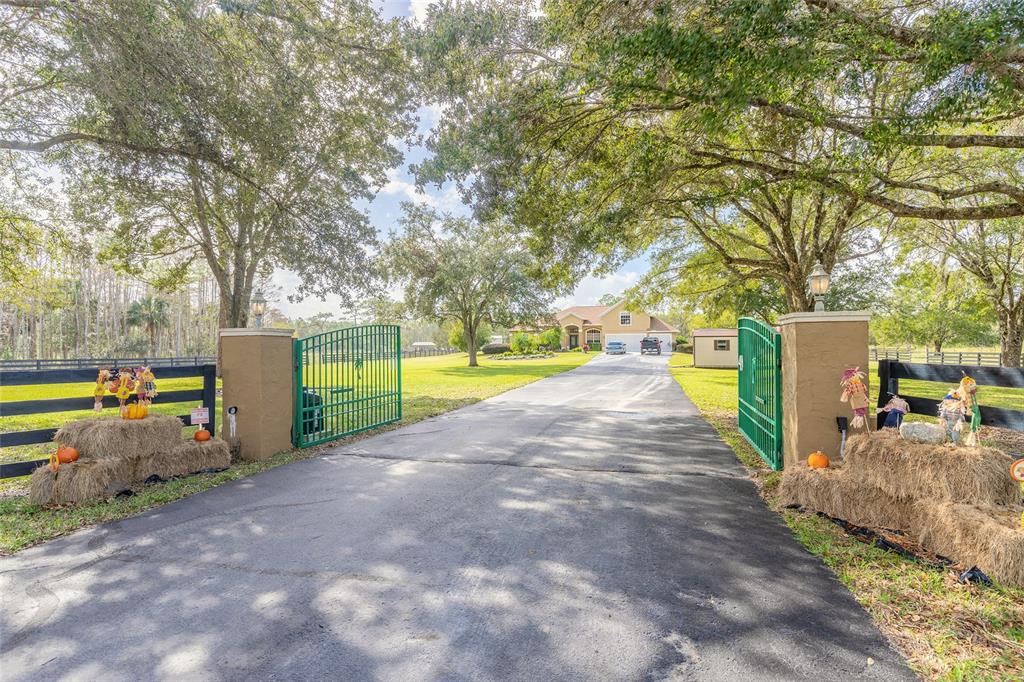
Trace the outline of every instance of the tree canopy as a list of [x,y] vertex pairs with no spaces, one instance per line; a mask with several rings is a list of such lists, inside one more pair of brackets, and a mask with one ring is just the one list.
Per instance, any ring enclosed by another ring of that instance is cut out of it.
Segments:
[[530,274],[536,261],[514,237],[492,225],[481,225],[468,219],[440,213],[429,207],[405,203],[402,221],[402,233],[394,236],[385,249],[386,263],[393,279],[403,284],[407,307],[422,317],[440,322],[454,322],[460,324],[465,336],[470,366],[476,366],[481,332],[486,324],[505,327],[534,322],[546,314],[551,301],[549,294],[538,286]]
[[460,181],[481,215],[502,214],[528,233],[528,244],[543,260],[548,283],[570,283],[586,271],[609,272],[628,259],[653,249],[658,292],[668,291],[696,269],[705,271],[704,289],[760,299],[763,309],[780,293],[788,310],[809,309],[804,280],[815,260],[839,272],[885,247],[896,219],[946,222],[1016,220],[1024,214],[1020,124],[1024,109],[1021,3],[1016,0],[965,4],[930,0],[879,4],[868,0],[719,0],[715,2],[647,0],[625,3],[552,0],[536,15],[520,3],[496,0],[489,2],[444,2],[430,15],[417,47],[427,86],[450,114],[430,141],[434,156],[417,168],[421,182]]
[[3,40],[18,59],[4,64],[9,79],[0,106],[0,147],[45,155],[45,160],[60,164],[78,197],[76,218],[113,233],[105,255],[132,273],[159,285],[171,283],[197,257],[208,265],[220,287],[222,326],[245,326],[254,282],[277,266],[300,274],[300,295],[365,289],[370,279],[375,234],[358,202],[369,200],[401,157],[395,144],[412,132],[412,86],[399,23],[384,20],[364,2],[348,0],[326,4],[312,0],[243,2],[108,0],[86,3],[44,2],[5,3]]

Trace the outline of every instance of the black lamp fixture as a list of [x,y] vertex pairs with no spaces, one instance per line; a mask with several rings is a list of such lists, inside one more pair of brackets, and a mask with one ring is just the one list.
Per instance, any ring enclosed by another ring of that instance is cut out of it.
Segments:
[[266,309],[266,304],[267,302],[261,290],[257,290],[252,298],[252,310],[254,318],[255,328],[262,328],[263,324],[263,319]]

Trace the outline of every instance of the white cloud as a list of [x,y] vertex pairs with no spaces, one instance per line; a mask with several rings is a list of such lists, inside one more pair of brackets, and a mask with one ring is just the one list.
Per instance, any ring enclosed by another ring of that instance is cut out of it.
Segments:
[[421,22],[425,21],[428,11],[428,7],[436,0],[409,0],[409,10],[410,14],[417,22]]
[[596,305],[601,296],[607,293],[618,294],[637,283],[642,273],[634,271],[621,271],[604,277],[587,276],[580,280],[571,296],[556,299],[555,304],[557,308],[563,308],[572,305]]
[[426,204],[434,207],[438,206],[438,199],[426,193],[419,191],[415,184],[399,177],[397,169],[391,169],[388,173],[388,182],[381,188],[380,192],[384,194],[393,195],[401,195],[414,202]]
[[[293,318],[301,317],[308,318],[320,313],[327,313],[336,318],[346,319],[350,313],[342,304],[342,298],[329,293],[323,301],[315,296],[306,297],[295,303],[288,301],[287,296],[296,292],[299,285],[299,277],[294,271],[278,269],[274,271],[271,278],[271,286],[279,292],[271,295],[275,299],[270,304],[288,317]],[[378,293],[388,296],[395,300],[401,300],[403,292],[400,286],[393,285]]]
[[400,177],[397,169],[391,169],[388,173],[388,181],[380,190],[380,194],[398,197],[458,215],[467,215],[469,210],[463,202],[460,192],[454,183],[449,183],[441,189],[429,184],[426,192],[420,191],[413,182]]

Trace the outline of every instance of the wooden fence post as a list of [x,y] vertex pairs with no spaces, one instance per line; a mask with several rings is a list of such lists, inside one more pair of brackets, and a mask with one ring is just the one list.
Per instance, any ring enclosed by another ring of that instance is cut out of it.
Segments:
[[215,434],[216,418],[216,365],[211,364],[203,366],[203,395],[202,400],[203,406],[207,408],[209,416],[209,423],[207,427],[211,434]]
[[[899,378],[893,376],[891,370],[891,361],[887,360],[883,360],[878,362],[878,370],[879,390],[877,404],[878,408],[884,407],[892,396],[898,394],[899,388]],[[876,417],[876,430],[881,429],[886,417],[885,413],[879,413]]]

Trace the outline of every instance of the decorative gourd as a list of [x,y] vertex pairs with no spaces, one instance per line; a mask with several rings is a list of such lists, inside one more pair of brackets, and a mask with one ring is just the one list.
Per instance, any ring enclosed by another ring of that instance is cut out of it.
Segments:
[[80,455],[79,451],[75,448],[68,446],[62,446],[57,449],[56,456],[58,461],[62,464],[73,462],[79,459]]
[[48,465],[51,471],[58,472],[60,465],[72,462],[79,458],[79,454],[76,448],[61,446],[56,452],[50,455]]
[[195,432],[194,437],[194,441],[204,442],[210,440],[211,436],[211,432],[205,429],[200,429]]
[[812,468],[818,469],[822,468],[826,468],[830,465],[829,458],[822,451],[817,451],[810,454],[807,459],[807,465]]
[[123,414],[123,418],[131,420],[144,419],[148,414],[148,409],[145,405],[138,403],[134,403],[127,406]]

